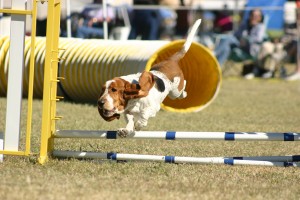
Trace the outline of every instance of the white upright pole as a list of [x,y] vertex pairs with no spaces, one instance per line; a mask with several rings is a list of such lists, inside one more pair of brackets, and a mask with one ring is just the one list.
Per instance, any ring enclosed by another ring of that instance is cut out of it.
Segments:
[[[19,144],[21,115],[22,86],[23,77],[24,61],[24,45],[25,35],[26,15],[11,14],[11,27],[10,46],[9,55],[10,53],[9,64],[8,78],[7,99],[6,124],[4,142],[4,149],[8,151],[18,151]],[[11,8],[13,9],[26,10],[26,0],[12,0],[12,4]]]
[[103,12],[103,19],[104,19],[103,23],[104,39],[107,40],[108,38],[108,29],[107,14],[107,0],[103,0],[102,2]]

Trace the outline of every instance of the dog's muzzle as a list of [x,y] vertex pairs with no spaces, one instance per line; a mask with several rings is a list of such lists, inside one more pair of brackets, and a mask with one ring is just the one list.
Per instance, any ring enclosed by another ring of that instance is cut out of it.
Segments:
[[110,110],[104,108],[104,101],[102,100],[98,100],[98,111],[102,113],[104,115],[102,116],[109,117],[110,117],[114,115],[116,110],[115,108],[114,108]]
[[102,109],[100,107],[100,110],[103,114],[105,117],[110,117],[114,115],[115,113],[115,109],[110,110]]

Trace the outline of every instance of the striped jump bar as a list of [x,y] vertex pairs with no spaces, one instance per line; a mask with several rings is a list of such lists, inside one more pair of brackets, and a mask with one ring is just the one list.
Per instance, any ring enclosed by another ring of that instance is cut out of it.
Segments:
[[300,156],[290,156],[260,157],[233,157],[229,158],[225,157],[188,157],[168,156],[150,155],[130,154],[108,153],[91,152],[73,151],[61,151],[55,150],[53,152],[53,156],[61,158],[76,158],[95,159],[99,159],[121,161],[149,161],[156,162],[177,163],[206,164],[216,164],[239,165],[249,165],[264,166],[295,167],[299,167],[300,163],[295,163],[300,160]]
[[[135,133],[125,138],[126,139],[154,139],[177,140],[214,140],[237,141],[244,141],[242,140],[253,141],[300,141],[300,133],[288,133],[290,132],[282,133],[278,133],[256,132],[186,132],[164,131],[136,131]],[[55,138],[82,138],[115,139],[119,139],[117,131],[95,131],[73,130],[57,130],[54,135]]]

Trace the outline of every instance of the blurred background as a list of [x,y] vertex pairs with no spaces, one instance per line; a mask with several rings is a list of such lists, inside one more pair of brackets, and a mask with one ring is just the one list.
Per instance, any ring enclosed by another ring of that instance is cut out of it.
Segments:
[[[231,28],[235,30],[242,21],[245,12],[255,6],[263,7],[263,11],[269,15],[269,23],[268,28],[278,29],[282,28],[283,32],[285,27],[291,27],[296,25],[296,0],[248,0],[159,0],[107,0],[102,2],[102,0],[61,0],[62,9],[61,12],[61,36],[66,37],[76,37],[76,29],[80,20],[87,20],[95,16],[97,10],[102,9],[103,3],[106,3],[112,10],[109,33],[111,39],[127,38],[125,36],[117,35],[115,29],[118,29],[119,34],[127,34],[133,22],[133,18],[132,14],[134,10],[153,10],[154,15],[158,15],[159,20],[157,22],[161,29],[166,28],[170,28],[169,32],[162,33],[166,30],[161,30],[158,39],[171,39],[163,36],[170,36],[173,38],[184,37],[188,29],[195,19],[201,17],[204,25],[201,26],[204,31],[215,31],[214,22],[221,13],[225,13],[230,16],[233,24]],[[38,36],[45,34],[45,25],[47,14],[47,2],[38,5]],[[9,28],[10,18],[9,14],[1,14],[0,23],[0,35],[9,35]],[[10,8],[11,4],[11,0],[0,0],[0,4],[1,8]],[[32,0],[28,0],[26,5],[30,8]],[[30,23],[28,23],[27,34],[30,34]],[[278,2],[284,2],[282,7],[276,5]],[[70,22],[69,27],[67,22]],[[102,25],[99,22],[98,26]],[[111,10],[108,9],[109,14]],[[28,19],[30,22],[30,15]]]
[[[298,34],[297,27],[297,0],[61,0],[62,8],[61,12],[60,35],[62,37],[91,39],[93,38],[117,40],[165,40],[169,41],[185,38],[189,29],[196,19],[201,18],[203,19],[197,36],[195,40],[212,50],[212,53],[216,54],[215,50],[219,44],[224,35],[233,34],[247,21],[250,11],[256,8],[261,9],[264,16],[263,22],[266,27],[267,40],[274,44],[281,44],[280,60],[273,59],[273,65],[282,65],[283,62],[296,63],[297,59]],[[47,2],[38,3],[37,30],[37,36],[46,36],[47,9]],[[10,14],[0,14],[0,36],[10,35]],[[0,0],[0,8],[10,8],[11,4],[11,0]],[[30,16],[28,16],[28,21],[26,31],[27,36],[31,34]],[[32,1],[27,0],[27,7],[31,9]],[[226,69],[223,65],[220,60],[221,68]],[[276,66],[271,68],[277,68],[281,71],[280,67]],[[296,77],[300,79],[300,66],[299,69],[299,76]]]

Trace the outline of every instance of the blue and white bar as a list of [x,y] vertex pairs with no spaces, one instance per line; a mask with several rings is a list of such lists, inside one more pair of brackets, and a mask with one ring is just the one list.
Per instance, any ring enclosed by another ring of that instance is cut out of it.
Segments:
[[[287,132],[281,133],[254,132],[186,132],[164,131],[136,131],[135,133],[127,137],[121,139],[154,139],[177,140],[214,140],[237,141],[300,141],[300,133]],[[58,138],[82,138],[105,139],[119,139],[117,131],[95,131],[73,130],[57,130],[53,137]]]
[[291,155],[287,156],[263,156],[245,157],[221,157],[224,159],[244,160],[262,161],[279,162],[300,162],[300,155]]
[[[108,153],[91,152],[73,151],[61,151],[55,150],[57,151],[53,151],[53,156],[60,158],[74,158],[95,159],[99,159],[121,161],[148,161],[155,162],[176,163],[205,164],[216,164],[239,165],[247,165],[264,166],[295,167],[299,167],[300,163],[295,162],[299,160],[299,156],[277,156],[273,158],[269,157],[263,157],[267,160],[260,160],[256,157],[249,157],[249,160],[247,160],[247,157],[233,157],[229,158],[225,157],[190,157],[168,156],[150,155],[130,154]],[[273,161],[277,159],[281,161]],[[251,160],[256,158],[258,160]],[[294,157],[297,160],[293,160]]]

